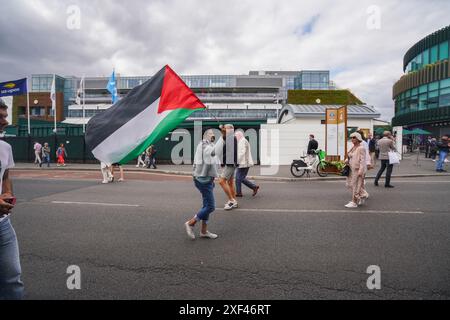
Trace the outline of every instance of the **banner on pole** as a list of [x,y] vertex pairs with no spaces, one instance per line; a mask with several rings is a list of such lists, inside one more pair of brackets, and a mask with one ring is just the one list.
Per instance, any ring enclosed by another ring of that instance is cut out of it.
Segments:
[[343,160],[347,152],[347,105],[337,109],[326,109],[326,151],[327,155],[334,156],[340,156],[340,159]]
[[8,96],[12,96],[23,95],[27,93],[27,80],[26,78],[18,80],[0,83],[0,97]]

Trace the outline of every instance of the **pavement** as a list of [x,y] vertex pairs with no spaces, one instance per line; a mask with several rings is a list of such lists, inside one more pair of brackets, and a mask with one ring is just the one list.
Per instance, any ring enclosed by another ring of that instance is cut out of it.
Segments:
[[[430,159],[426,159],[423,155],[417,156],[417,154],[405,154],[403,159],[400,164],[394,166],[393,175],[394,178],[403,177],[424,177],[443,176],[450,177],[450,173],[437,173],[435,170],[436,163]],[[290,181],[310,181],[319,180],[323,181],[334,180],[342,180],[346,178],[334,174],[330,174],[326,177],[319,177],[317,174],[313,173],[308,177],[297,178],[293,177],[290,171],[290,166],[265,167],[261,166],[255,166],[249,170],[249,178],[254,180],[287,182]],[[132,165],[125,165],[124,169],[127,173],[157,173],[173,175],[191,176],[192,172],[192,165],[174,165],[162,164],[157,166],[157,169],[138,168]],[[99,164],[84,164],[70,163],[70,158],[66,167],[57,167],[54,163],[49,170],[57,170],[61,171],[65,170],[76,171],[100,171]],[[32,163],[16,163],[16,170],[36,170],[47,171],[47,168],[40,168]],[[376,176],[381,162],[377,161],[375,169],[367,171],[367,179],[372,179]],[[450,170],[449,163],[446,163],[446,168]]]
[[[12,171],[14,188],[18,201],[11,218],[19,239],[26,299],[64,299],[73,300],[110,299],[114,300],[145,299],[219,300],[352,299],[450,299],[450,220],[448,191],[450,180],[447,176],[393,179],[394,190],[367,184],[370,196],[365,205],[353,210],[343,207],[351,197],[342,180],[288,182],[260,181],[260,193],[255,197],[251,197],[251,190],[245,189],[238,209],[228,212],[222,209],[226,199],[219,185],[215,189],[217,211],[211,216],[209,229],[220,236],[217,240],[198,239],[188,240],[183,223],[201,207],[201,197],[189,177],[156,173],[135,175],[150,177],[148,181],[128,179],[124,182],[101,185],[101,181],[83,178],[98,172],[51,170],[52,178],[45,178],[34,170]],[[81,290],[71,290],[67,288],[68,266],[79,266],[81,273]],[[367,287],[369,266],[378,266],[381,272],[381,290],[372,290]]]

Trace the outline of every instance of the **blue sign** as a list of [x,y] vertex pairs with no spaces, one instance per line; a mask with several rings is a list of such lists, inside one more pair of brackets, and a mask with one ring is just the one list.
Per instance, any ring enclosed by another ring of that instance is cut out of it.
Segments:
[[0,83],[0,97],[7,96],[11,96],[22,95],[27,93],[27,79],[25,78],[26,79],[21,79],[19,80]]

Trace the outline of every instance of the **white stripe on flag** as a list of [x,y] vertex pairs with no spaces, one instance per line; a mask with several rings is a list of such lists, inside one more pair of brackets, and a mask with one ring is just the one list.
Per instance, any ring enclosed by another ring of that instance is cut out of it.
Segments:
[[129,121],[117,130],[96,147],[92,152],[96,158],[110,164],[118,162],[146,140],[156,127],[160,123],[164,120],[171,111],[167,111],[160,114],[157,113],[160,100],[160,98],[135,117]]

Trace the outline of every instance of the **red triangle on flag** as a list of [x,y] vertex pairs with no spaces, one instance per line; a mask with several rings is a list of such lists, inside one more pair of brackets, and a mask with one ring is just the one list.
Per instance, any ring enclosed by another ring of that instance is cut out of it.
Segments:
[[166,66],[165,74],[163,84],[160,102],[159,104],[158,113],[159,114],[165,111],[177,109],[202,109],[206,108],[205,106],[193,92],[173,70],[168,66]]

